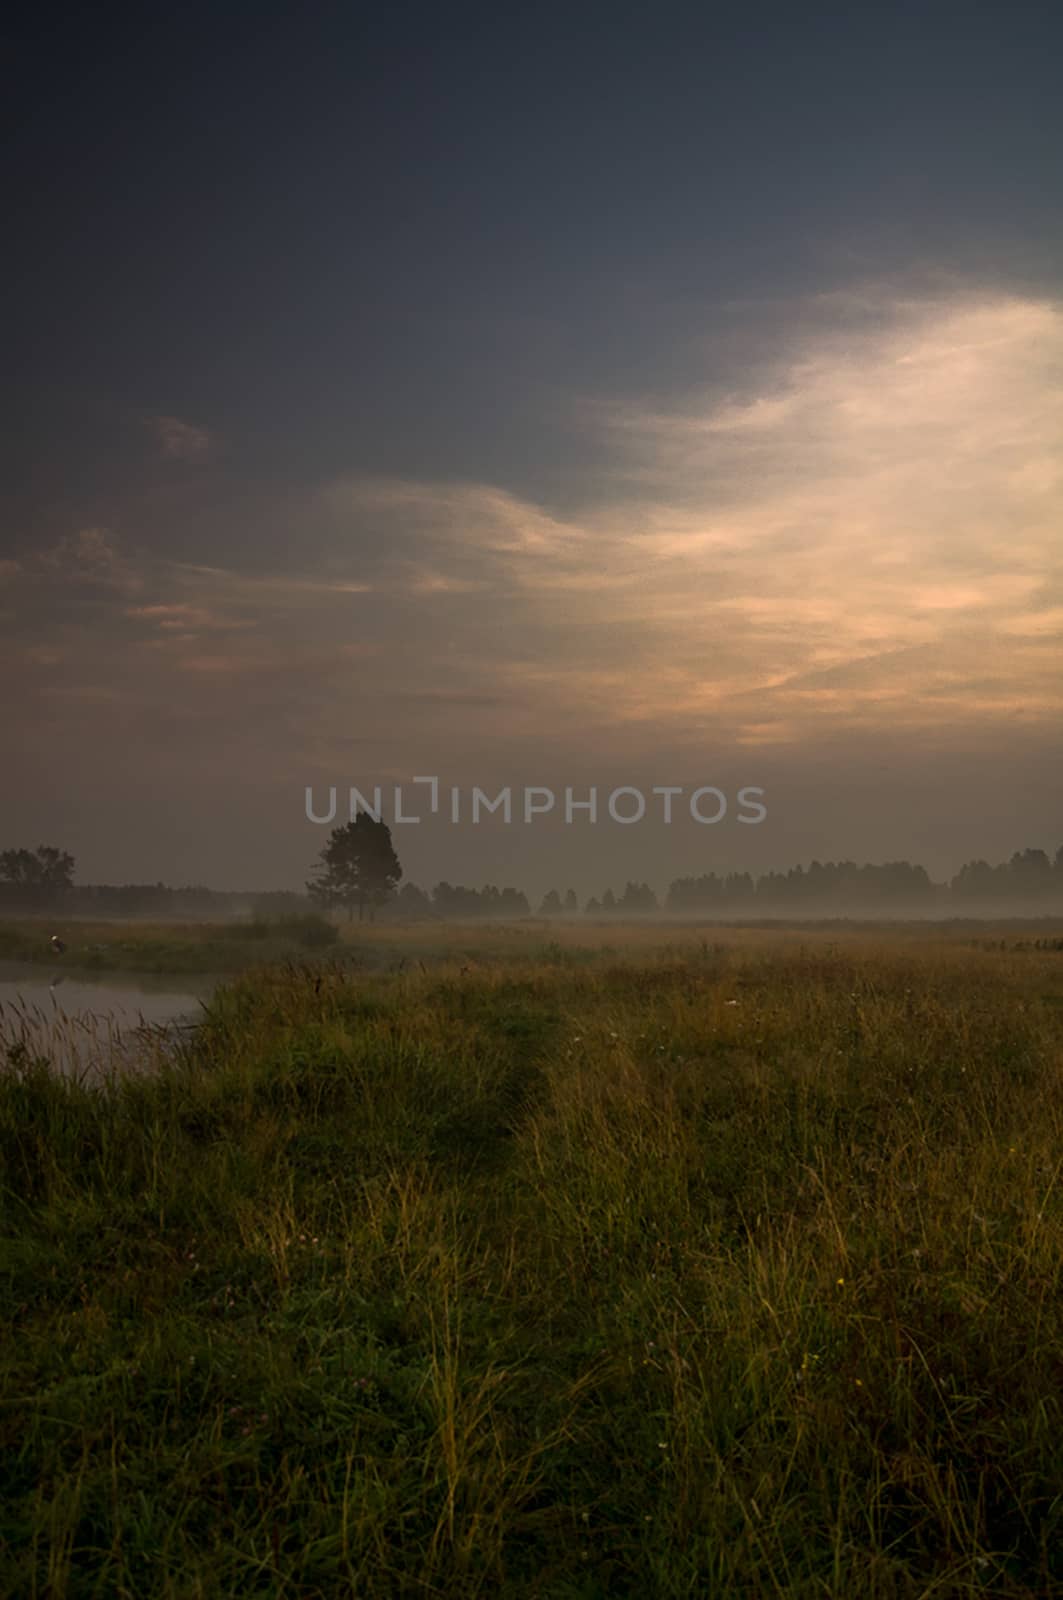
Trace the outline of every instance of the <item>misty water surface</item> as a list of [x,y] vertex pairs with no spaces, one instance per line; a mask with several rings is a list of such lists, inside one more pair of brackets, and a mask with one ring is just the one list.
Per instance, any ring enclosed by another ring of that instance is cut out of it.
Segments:
[[170,978],[109,972],[98,977],[43,971],[39,968],[0,962],[0,1063],[11,1044],[21,1040],[33,1054],[46,1054],[62,1071],[85,1066],[96,1068],[106,1060],[119,1060],[131,1066],[148,1058],[167,1032],[174,1035],[197,1021],[208,998],[220,980],[212,977]]

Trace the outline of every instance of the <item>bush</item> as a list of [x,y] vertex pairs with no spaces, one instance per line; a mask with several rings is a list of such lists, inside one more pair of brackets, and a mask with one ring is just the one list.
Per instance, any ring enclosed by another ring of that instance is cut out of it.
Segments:
[[302,916],[281,919],[277,927],[285,936],[293,939],[304,948],[313,949],[331,947],[340,941],[340,930],[324,917],[319,915],[310,914]]

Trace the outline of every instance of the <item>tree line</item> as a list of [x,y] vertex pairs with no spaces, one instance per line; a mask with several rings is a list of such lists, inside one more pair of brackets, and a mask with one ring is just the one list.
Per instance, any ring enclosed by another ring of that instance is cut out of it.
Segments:
[[266,916],[299,913],[310,903],[364,918],[442,919],[644,915],[759,916],[883,910],[969,914],[1011,907],[1063,909],[1063,845],[1051,857],[1039,847],[1016,851],[1007,862],[968,861],[948,882],[933,883],[923,866],[906,861],[862,865],[850,860],[819,862],[755,876],[748,872],[711,872],[675,879],[661,899],[646,882],[630,881],[617,893],[611,887],[581,903],[574,889],[552,889],[534,906],[522,890],[488,884],[479,889],[442,880],[429,892],[404,878],[387,825],[361,813],[353,822],[332,832],[303,895],[287,891],[235,893],[195,886],[74,884],[75,858],[54,845],[0,851],[0,912],[62,911],[81,916],[223,917],[249,911]]
[[[843,912],[848,909],[900,909],[913,912],[1036,903],[1063,907],[1063,845],[1052,860],[1039,848],[1016,852],[1007,863],[992,868],[983,861],[968,862],[948,884],[934,884],[924,867],[905,861],[859,865],[855,861],[820,862],[755,877],[749,872],[711,873],[673,880],[662,905],[646,882],[629,881],[618,896],[610,887],[581,906],[574,890],[550,889],[537,908],[540,916],[678,914],[774,915],[812,910]],[[320,856],[317,876],[307,884],[309,895],[327,907],[343,905],[361,917],[392,903],[396,914],[411,917],[521,917],[532,913],[523,891],[487,885],[479,890],[442,881],[429,893],[409,881],[395,893],[403,874],[386,824],[363,813],[344,827],[335,829]]]

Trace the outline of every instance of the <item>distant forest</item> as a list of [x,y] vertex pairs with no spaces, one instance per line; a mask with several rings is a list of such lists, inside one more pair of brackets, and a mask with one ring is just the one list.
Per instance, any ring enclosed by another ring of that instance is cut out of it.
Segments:
[[[906,861],[859,865],[852,861],[818,862],[756,877],[747,872],[714,872],[673,880],[662,899],[647,884],[629,881],[621,892],[610,888],[582,903],[573,890],[552,890],[535,906],[520,889],[489,886],[476,889],[441,881],[429,892],[408,881],[380,912],[386,919],[441,919],[640,915],[657,913],[712,918],[789,918],[875,914],[957,916],[1063,912],[1063,845],[1051,859],[1043,849],[1028,848],[995,866],[981,860],[969,862],[947,883],[934,883],[924,868]],[[85,885],[74,883],[75,858],[56,847],[40,846],[36,850],[14,849],[0,852],[0,915],[51,913],[78,917],[213,918],[238,915],[283,916],[307,911],[312,903],[306,895],[287,891],[237,892],[163,885]]]

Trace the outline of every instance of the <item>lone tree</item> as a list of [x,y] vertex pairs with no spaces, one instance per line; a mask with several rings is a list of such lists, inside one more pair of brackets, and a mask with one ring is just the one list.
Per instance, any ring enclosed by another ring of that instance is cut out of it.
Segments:
[[402,869],[392,844],[390,830],[383,821],[377,821],[361,811],[350,823],[331,832],[328,843],[320,853],[321,864],[318,877],[307,883],[307,891],[313,899],[327,906],[346,905],[349,920],[353,919],[353,907],[357,903],[360,922],[368,905],[371,921],[377,907],[389,900],[402,876]]

